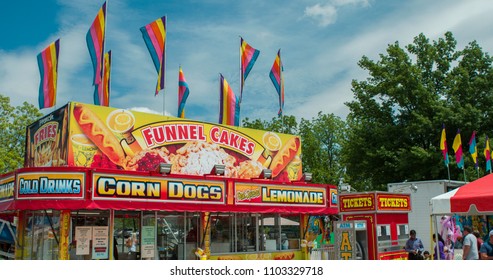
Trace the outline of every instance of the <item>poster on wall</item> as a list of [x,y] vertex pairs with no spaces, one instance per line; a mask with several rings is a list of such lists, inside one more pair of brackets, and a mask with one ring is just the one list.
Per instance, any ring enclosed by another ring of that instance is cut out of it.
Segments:
[[155,230],[154,226],[143,226],[142,229],[141,253],[142,258],[153,258],[155,255]]
[[75,230],[76,251],[76,255],[88,255],[89,253],[90,243],[92,236],[92,227],[88,226],[82,226],[80,227],[76,227]]
[[108,251],[109,245],[108,247],[109,242],[108,235],[108,227],[106,226],[94,226],[92,230],[92,238],[93,242],[92,251],[92,259],[108,259]]

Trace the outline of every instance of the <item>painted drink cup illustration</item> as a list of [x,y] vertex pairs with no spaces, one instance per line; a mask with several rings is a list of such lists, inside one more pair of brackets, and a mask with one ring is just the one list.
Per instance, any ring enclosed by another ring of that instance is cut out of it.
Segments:
[[74,164],[81,167],[90,167],[93,161],[94,155],[98,151],[98,147],[94,145],[90,139],[84,134],[74,134],[71,138],[73,150]]
[[266,148],[266,156],[273,156],[278,152],[282,145],[282,142],[280,138],[276,133],[272,132],[265,132],[262,138],[263,143],[265,148]]

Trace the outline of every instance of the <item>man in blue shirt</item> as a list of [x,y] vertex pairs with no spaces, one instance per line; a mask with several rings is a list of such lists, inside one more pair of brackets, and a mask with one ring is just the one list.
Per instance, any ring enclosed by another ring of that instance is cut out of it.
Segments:
[[479,251],[482,260],[493,260],[493,231],[492,229],[489,233],[489,239],[482,244],[480,249]]
[[404,249],[408,252],[408,260],[423,260],[423,256],[420,254],[424,251],[424,247],[422,242],[421,239],[417,238],[416,235],[416,231],[411,229],[410,233],[410,237],[407,241]]

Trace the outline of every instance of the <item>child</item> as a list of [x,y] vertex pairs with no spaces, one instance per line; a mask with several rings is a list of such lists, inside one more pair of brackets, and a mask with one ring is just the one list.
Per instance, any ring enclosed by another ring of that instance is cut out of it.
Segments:
[[429,252],[430,251],[424,251],[423,256],[424,256],[424,260],[431,260],[431,256]]

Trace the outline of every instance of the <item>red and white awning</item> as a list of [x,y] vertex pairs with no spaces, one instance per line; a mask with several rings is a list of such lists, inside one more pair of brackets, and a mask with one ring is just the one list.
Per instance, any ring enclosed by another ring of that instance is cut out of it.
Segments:
[[449,192],[436,196],[431,199],[432,215],[456,213],[459,214],[493,214],[493,174],[490,174]]

